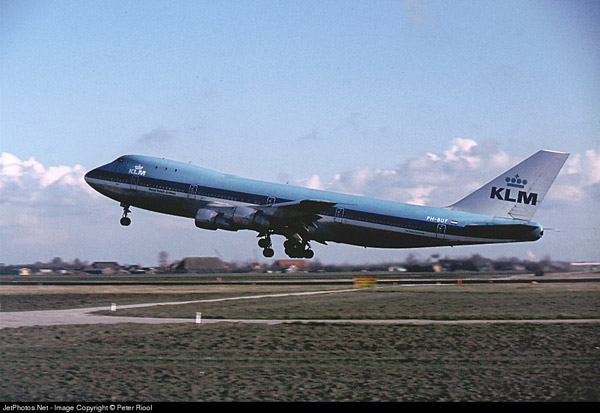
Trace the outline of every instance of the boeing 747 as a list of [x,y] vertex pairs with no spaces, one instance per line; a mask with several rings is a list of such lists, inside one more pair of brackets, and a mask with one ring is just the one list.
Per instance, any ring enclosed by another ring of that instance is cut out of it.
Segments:
[[543,236],[542,225],[530,221],[568,157],[567,153],[541,150],[456,203],[443,208],[414,205],[247,179],[210,170],[188,164],[153,157],[134,155],[122,156],[112,162],[92,170],[85,175],[86,182],[100,193],[120,203],[124,211],[120,223],[127,227],[131,222],[129,215],[132,207],[194,219],[197,227],[210,230],[220,229],[229,231],[248,230],[257,231],[264,257],[274,256],[272,235],[285,236],[284,251],[290,258],[312,258],[314,253],[310,245],[312,241],[324,244],[331,242],[378,248],[408,248],[536,241]]

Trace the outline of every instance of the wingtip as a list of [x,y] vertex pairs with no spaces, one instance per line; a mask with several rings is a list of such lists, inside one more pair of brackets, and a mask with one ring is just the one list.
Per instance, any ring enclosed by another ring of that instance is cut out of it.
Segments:
[[539,152],[544,152],[556,154],[561,155],[569,156],[570,154],[571,153],[560,151],[547,149],[543,149]]

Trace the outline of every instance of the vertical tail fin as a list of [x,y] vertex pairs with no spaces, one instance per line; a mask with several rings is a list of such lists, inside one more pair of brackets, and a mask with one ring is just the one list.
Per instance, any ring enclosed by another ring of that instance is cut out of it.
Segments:
[[530,220],[543,200],[548,190],[554,181],[569,155],[568,153],[541,150],[511,169],[496,178],[448,208],[461,211],[512,219]]

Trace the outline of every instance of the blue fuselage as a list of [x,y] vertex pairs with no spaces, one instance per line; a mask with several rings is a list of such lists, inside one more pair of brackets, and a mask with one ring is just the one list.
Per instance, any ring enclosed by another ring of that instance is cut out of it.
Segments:
[[121,157],[113,162],[95,169],[86,174],[85,179],[97,191],[127,206],[133,206],[157,212],[191,218],[195,218],[199,209],[212,205],[246,206],[251,207],[283,204],[291,201],[308,200],[318,200],[330,202],[334,205],[318,212],[319,218],[307,231],[308,239],[324,243],[328,241],[369,247],[402,248],[529,241],[535,241],[543,235],[541,226],[533,222],[479,215],[450,209],[420,206],[265,182],[228,175],[183,163],[152,157],[130,155]]

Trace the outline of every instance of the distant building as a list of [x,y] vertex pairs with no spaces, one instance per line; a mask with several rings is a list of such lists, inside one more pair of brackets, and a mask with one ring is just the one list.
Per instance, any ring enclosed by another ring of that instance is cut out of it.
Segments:
[[570,264],[574,271],[596,271],[600,270],[600,262],[572,262]]
[[289,260],[279,260],[274,264],[275,270],[279,270],[283,272],[289,272],[287,273],[296,272],[309,272],[310,268],[309,262],[306,260],[298,259],[294,260],[293,258]]
[[121,271],[121,266],[116,262],[107,262],[101,261],[103,262],[94,262],[92,265],[85,268],[84,271],[91,274],[105,274],[105,275],[117,273]]
[[156,269],[149,267],[143,267],[139,265],[132,265],[127,268],[127,271],[131,274],[143,274],[154,273]]
[[180,262],[176,265],[175,270],[176,272],[185,273],[200,273],[219,272],[228,270],[227,265],[217,257],[186,257]]
[[262,264],[258,262],[252,262],[248,264],[248,268],[249,267],[251,271],[256,272],[263,272],[264,270]]

